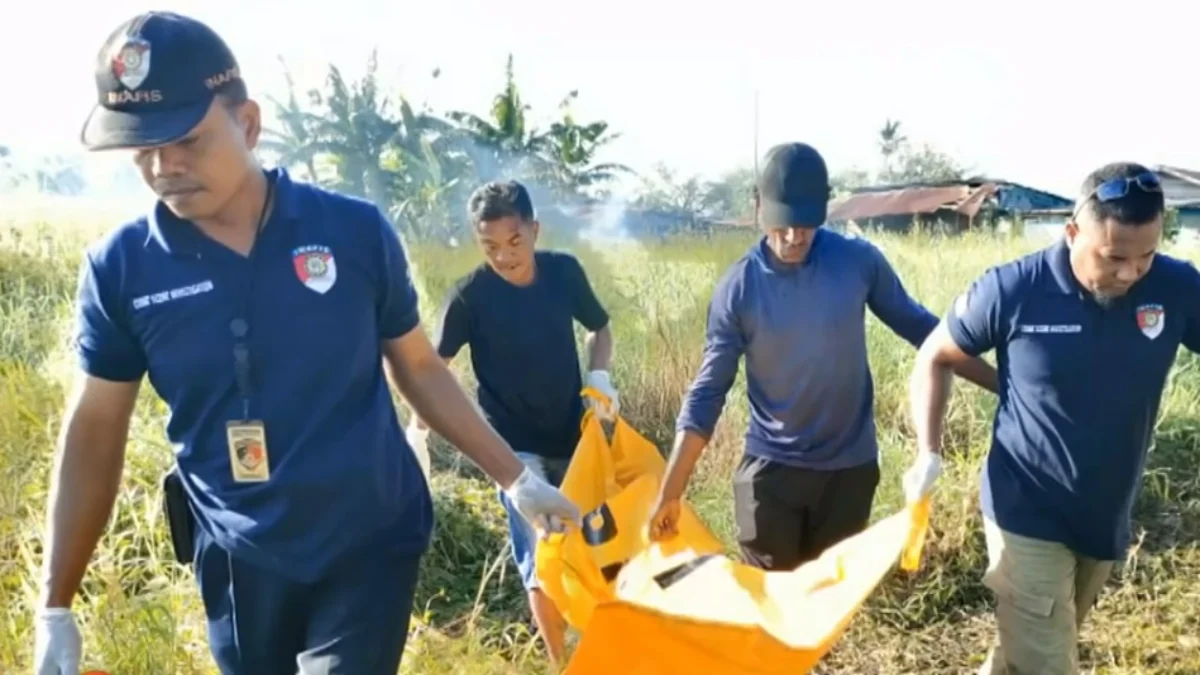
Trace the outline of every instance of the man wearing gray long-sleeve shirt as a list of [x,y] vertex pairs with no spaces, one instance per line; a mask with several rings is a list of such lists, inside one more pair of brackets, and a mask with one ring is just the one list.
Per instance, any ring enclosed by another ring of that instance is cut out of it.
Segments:
[[[734,477],[735,518],[743,560],[764,569],[787,570],[820,556],[824,550],[867,526],[879,475],[873,404],[873,381],[868,367],[864,315],[867,307],[896,334],[917,348],[938,323],[938,318],[910,297],[881,251],[864,239],[848,238],[824,227],[830,190],[824,159],[811,146],[792,142],[770,149],[756,192],[756,216],[766,235],[724,273],[713,293],[708,312],[704,359],[679,414],[675,444],[651,523],[651,536],[661,538],[675,534],[680,500],[693,469],[712,434],[738,371],[739,360],[745,355],[751,419],[745,440],[745,453]],[[976,359],[961,366],[957,374],[991,391],[996,391],[996,372],[988,363]]]

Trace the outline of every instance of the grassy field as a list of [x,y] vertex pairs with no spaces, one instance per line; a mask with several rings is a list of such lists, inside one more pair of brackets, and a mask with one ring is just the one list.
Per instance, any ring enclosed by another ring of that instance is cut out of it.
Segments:
[[[110,222],[85,213],[68,216],[20,216],[0,226],[0,673],[28,672],[33,640],[31,623],[48,473],[72,361],[66,347],[75,270],[82,244]],[[1110,583],[1083,634],[1085,669],[1098,673],[1200,673],[1200,546],[1200,376],[1194,356],[1182,353],[1165,398],[1157,440],[1136,512],[1136,545]],[[987,444],[994,399],[961,383],[950,412],[950,463],[940,485],[923,569],[911,578],[897,572],[873,597],[820,670],[825,673],[966,673],[980,663],[992,636],[990,597],[979,581],[985,556],[977,508],[977,471]],[[86,665],[116,673],[214,673],[205,642],[203,612],[189,571],[172,563],[156,482],[172,458],[163,434],[165,411],[147,386],[134,423],[124,485],[113,521],[96,554],[77,605],[84,624]],[[503,516],[493,490],[474,467],[446,446],[434,444],[434,487],[439,525],[419,587],[413,635],[402,673],[545,673],[540,644],[532,638],[521,590],[506,548]],[[677,406],[699,360],[705,304],[715,278],[752,240],[745,235],[602,250],[577,248],[599,293],[612,312],[618,342],[614,377],[630,422],[665,449]],[[877,237],[910,291],[940,315],[967,281],[987,267],[1034,248],[1034,242],[981,236],[955,240]],[[899,475],[907,465],[913,447],[905,391],[913,349],[867,317],[884,475],[875,516],[891,513],[900,505]],[[729,478],[746,422],[745,386],[740,377],[712,448],[703,460],[689,496],[709,525],[729,543],[732,532]],[[453,277],[475,264],[475,252],[414,247],[413,254],[427,318]],[[1118,387],[1121,374],[1097,373]]]

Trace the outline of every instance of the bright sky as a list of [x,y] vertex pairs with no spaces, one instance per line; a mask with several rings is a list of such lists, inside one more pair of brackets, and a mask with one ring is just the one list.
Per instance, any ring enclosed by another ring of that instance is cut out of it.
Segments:
[[[420,3],[385,0],[293,0],[177,0],[172,9],[205,20],[230,42],[253,91],[278,93],[283,85],[278,55],[287,60],[303,89],[322,80],[331,61],[352,77],[361,73],[372,45],[380,49],[381,69],[412,101],[429,100],[434,108],[485,111],[502,83],[505,54],[513,51],[518,82],[539,123],[554,114],[557,103],[573,88],[581,91],[577,109],[584,119],[603,118],[624,135],[605,157],[643,170],[660,160],[685,173],[715,173],[753,160],[754,90],[760,91],[760,152],[778,141],[803,140],[818,146],[833,169],[877,162],[877,132],[887,118],[900,119],[906,135],[951,153],[978,171],[1070,195],[1088,169],[1115,158],[1200,168],[1193,84],[1195,31],[1200,7],[1185,0],[1134,3],[1109,0],[975,3],[932,0],[800,3],[771,0],[701,3],[660,0],[616,0],[579,6],[546,0],[432,0]],[[18,3],[21,8],[4,10],[7,37],[0,42],[0,62],[8,63],[0,112],[0,142],[31,150],[76,149],[79,128],[95,96],[92,78],[95,54],[106,34],[122,20],[151,6],[135,0],[108,0],[98,3]],[[276,7],[290,6],[288,27],[280,25]]]

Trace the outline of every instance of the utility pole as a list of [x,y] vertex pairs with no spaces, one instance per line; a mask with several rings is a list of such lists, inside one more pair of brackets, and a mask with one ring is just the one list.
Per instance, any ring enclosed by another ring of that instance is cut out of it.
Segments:
[[755,180],[757,181],[759,173],[759,91],[756,86],[754,94],[754,124],[753,128],[754,132],[753,140],[754,164],[754,172]]

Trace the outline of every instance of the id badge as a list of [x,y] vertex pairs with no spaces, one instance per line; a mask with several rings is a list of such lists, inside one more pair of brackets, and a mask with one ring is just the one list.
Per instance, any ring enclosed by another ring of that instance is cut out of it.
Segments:
[[242,420],[227,422],[227,438],[233,480],[240,483],[268,481],[270,476],[268,450],[263,422],[256,420],[242,421]]

